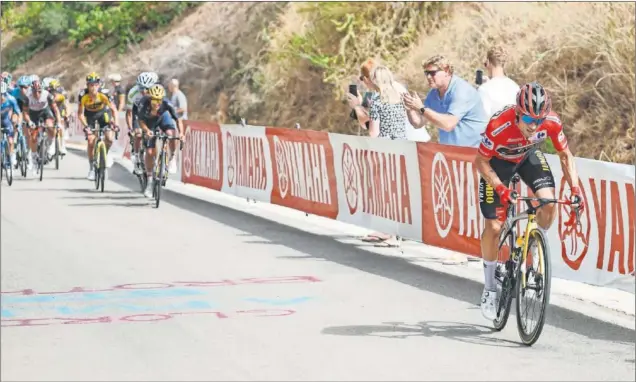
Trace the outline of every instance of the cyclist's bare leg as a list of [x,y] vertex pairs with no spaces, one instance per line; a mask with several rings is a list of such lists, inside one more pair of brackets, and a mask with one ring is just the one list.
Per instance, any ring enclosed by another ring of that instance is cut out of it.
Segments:
[[47,144],[52,144],[55,136],[55,126],[54,119],[49,117],[46,121],[47,137]]
[[[169,140],[169,158],[173,158],[171,157],[176,153],[177,141],[175,140]],[[166,134],[170,137],[174,137],[177,135],[175,129],[168,129],[166,130]]]
[[484,261],[496,261],[498,254],[498,248],[499,234],[501,230],[502,224],[499,220],[495,219],[484,219],[485,226],[482,234],[481,241],[481,249],[482,257]]
[[104,140],[107,151],[108,152],[114,141],[114,135],[115,133],[111,130],[104,132]]
[[91,132],[89,132],[87,138],[87,149],[88,159],[91,166],[94,158],[94,145],[95,147],[96,136]]
[[136,128],[132,131],[134,131],[134,142],[133,140],[134,146],[134,152],[138,154],[141,148],[142,136],[142,129],[140,128]]
[[153,167],[155,162],[156,149],[147,147],[146,150],[145,162],[147,175],[148,174],[152,174]]
[[[552,224],[556,217],[558,210],[556,204],[551,203],[543,206],[537,212],[537,224],[544,230],[548,230]],[[546,198],[553,199],[555,196],[555,188],[543,188],[538,190],[535,194],[536,197],[541,198]]]

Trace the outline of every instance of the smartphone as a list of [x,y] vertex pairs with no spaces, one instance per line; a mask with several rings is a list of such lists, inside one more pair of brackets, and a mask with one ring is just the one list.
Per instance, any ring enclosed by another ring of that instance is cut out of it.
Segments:
[[355,96],[358,96],[357,84],[350,84],[349,87],[349,93]]
[[476,77],[475,82],[477,85],[481,85],[483,82],[483,70],[478,69],[477,71],[476,69]]

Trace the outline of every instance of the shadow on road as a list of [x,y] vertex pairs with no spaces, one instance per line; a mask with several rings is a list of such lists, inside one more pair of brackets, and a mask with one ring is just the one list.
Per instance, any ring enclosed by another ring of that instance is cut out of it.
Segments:
[[501,347],[525,347],[523,344],[512,341],[491,336],[492,334],[497,333],[494,329],[485,326],[453,322],[426,321],[422,321],[415,324],[410,324],[403,322],[384,322],[378,325],[364,325],[336,326],[323,329],[322,334],[344,336],[367,336],[391,339],[407,339],[413,337],[432,337],[437,336],[474,344]]

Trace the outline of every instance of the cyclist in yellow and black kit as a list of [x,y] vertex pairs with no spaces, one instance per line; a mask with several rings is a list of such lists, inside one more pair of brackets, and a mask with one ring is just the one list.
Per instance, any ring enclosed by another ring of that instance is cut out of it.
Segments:
[[68,98],[65,90],[58,79],[52,79],[49,83],[47,90],[54,96],[54,102],[56,103],[64,122],[65,129],[69,127],[69,116],[68,114],[70,109],[69,104]]
[[[93,159],[93,148],[96,138],[92,131],[86,127],[94,128],[95,122],[99,122],[99,126],[102,128],[109,126],[116,130],[117,128],[117,114],[115,106],[106,94],[100,91],[100,85],[101,81],[98,73],[92,72],[86,76],[87,86],[87,91],[83,93],[79,101],[78,112],[78,117],[84,128],[87,135],[88,145],[87,150],[90,167],[88,177],[89,180],[94,180],[95,174],[92,163]],[[104,134],[104,141],[108,151],[113,143],[114,135],[114,131],[106,131]],[[106,161],[107,167],[111,167],[113,163],[112,157],[107,154]]]

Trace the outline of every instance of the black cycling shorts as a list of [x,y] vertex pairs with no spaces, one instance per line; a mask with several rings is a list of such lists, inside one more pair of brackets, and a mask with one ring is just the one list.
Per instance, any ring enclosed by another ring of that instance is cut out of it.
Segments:
[[84,112],[87,122],[89,128],[93,128],[96,122],[98,122],[100,127],[104,128],[108,126],[112,120],[112,116],[111,111],[108,107],[98,111],[89,111],[85,110]]
[[40,121],[44,122],[49,119],[55,119],[54,113],[53,112],[50,107],[46,107],[45,109],[41,110],[30,110],[28,111],[30,120],[35,124],[37,125]]
[[[544,188],[555,188],[555,181],[549,165],[543,153],[537,149],[533,149],[527,160],[517,171],[524,183],[529,186],[533,193]],[[496,209],[502,206],[498,195],[490,184],[489,185],[482,176],[479,186],[479,199],[480,209],[485,219],[497,219]],[[516,164],[508,161],[493,157],[489,163],[497,175],[504,184],[508,186],[510,180],[514,174],[513,171]]]

